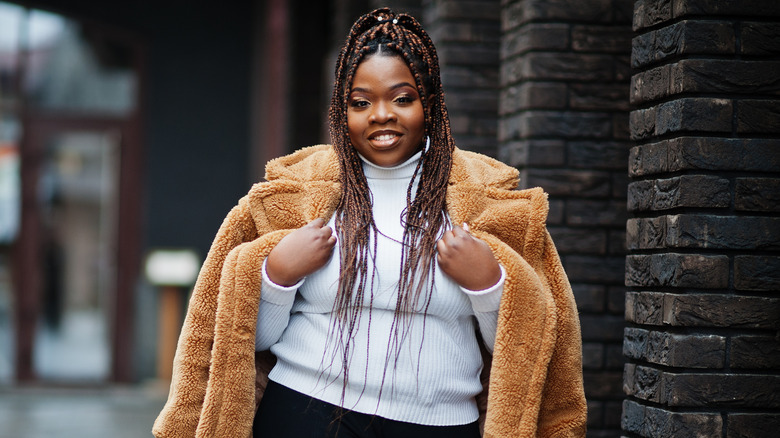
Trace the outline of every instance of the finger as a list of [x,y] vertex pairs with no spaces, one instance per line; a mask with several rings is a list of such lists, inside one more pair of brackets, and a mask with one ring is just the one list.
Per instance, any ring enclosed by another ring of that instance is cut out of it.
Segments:
[[468,233],[470,233],[470,229],[468,223],[464,222],[462,225],[463,230],[467,232]]
[[436,258],[437,262],[440,267],[445,273],[447,272],[449,267],[449,263],[448,259],[445,254],[441,253],[438,253]]
[[311,225],[312,227],[321,228],[326,224],[324,219],[322,218],[316,218],[310,222],[306,225]]
[[337,240],[337,235],[331,231],[328,227],[318,230],[318,239],[321,239],[331,246],[334,245]]
[[456,225],[451,229],[453,236],[461,238],[464,238],[470,235],[466,229],[462,228]]
[[440,259],[442,253],[447,251],[447,242],[445,241],[446,237],[446,235],[445,234],[437,243],[437,250],[438,256]]
[[452,232],[450,231],[445,231],[441,236],[437,242],[437,246],[439,244],[446,244],[452,237]]

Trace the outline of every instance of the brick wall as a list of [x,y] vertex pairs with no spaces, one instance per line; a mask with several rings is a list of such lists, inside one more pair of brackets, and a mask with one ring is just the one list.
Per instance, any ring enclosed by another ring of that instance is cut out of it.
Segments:
[[499,158],[520,169],[523,187],[541,186],[550,194],[548,227],[559,251],[574,291],[582,324],[585,389],[588,402],[588,437],[619,436],[622,394],[624,306],[624,282],[627,161],[630,148],[628,125],[632,2],[627,0],[502,1],[501,79],[499,141]]
[[637,145],[630,151],[628,207],[633,216],[627,223],[626,318],[629,323],[624,336],[625,370],[622,427],[627,437],[776,437],[780,426],[780,225],[780,1],[773,0],[734,1],[694,0],[641,0],[635,3],[632,62],[630,132]]
[[442,76],[453,135],[459,148],[478,152],[495,157],[497,153],[497,141],[499,81],[500,10],[500,0],[427,0],[422,2],[424,7],[423,24],[435,43],[440,59]]

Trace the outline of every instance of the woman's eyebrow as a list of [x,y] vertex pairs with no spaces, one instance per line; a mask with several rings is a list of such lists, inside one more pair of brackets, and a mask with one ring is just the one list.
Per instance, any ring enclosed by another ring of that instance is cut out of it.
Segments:
[[[404,87],[410,87],[416,89],[416,88],[417,87],[410,83],[406,82],[401,82],[390,87],[391,90],[393,90]],[[366,88],[360,87],[355,87],[351,89],[350,93],[361,92],[366,93],[370,93],[371,91],[372,90]]]
[[407,86],[415,89],[416,91],[416,86],[413,85],[407,82],[403,82],[396,84],[389,88],[394,89],[405,87]]

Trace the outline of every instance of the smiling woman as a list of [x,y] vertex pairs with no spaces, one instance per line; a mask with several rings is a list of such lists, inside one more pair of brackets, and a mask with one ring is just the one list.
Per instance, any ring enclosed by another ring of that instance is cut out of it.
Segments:
[[414,17],[380,8],[356,20],[339,55],[329,115],[331,145],[313,146],[267,163],[266,180],[254,186],[225,219],[200,274],[180,337],[169,400],[153,428],[157,437],[198,436],[306,437],[489,437],[584,436],[586,415],[582,378],[579,324],[571,289],[545,225],[547,197],[539,188],[516,192],[518,171],[488,157],[456,149],[451,132],[434,44]]

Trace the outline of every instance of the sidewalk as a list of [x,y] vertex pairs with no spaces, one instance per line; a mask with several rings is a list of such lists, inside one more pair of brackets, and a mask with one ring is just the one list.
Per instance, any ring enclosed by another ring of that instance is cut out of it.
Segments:
[[36,387],[0,387],[0,438],[151,438],[151,425],[165,402],[167,388],[151,387],[60,388]]

